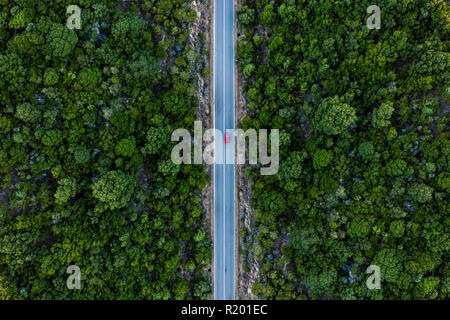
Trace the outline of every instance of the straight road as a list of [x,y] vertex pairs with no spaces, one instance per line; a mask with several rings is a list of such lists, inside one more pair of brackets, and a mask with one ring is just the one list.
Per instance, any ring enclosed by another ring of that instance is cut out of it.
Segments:
[[[233,300],[235,296],[235,219],[234,215],[235,207],[234,199],[235,189],[234,158],[234,139],[233,135],[234,127],[235,90],[234,35],[234,0],[214,0],[214,106],[214,127],[222,133],[215,141],[214,190],[214,299],[219,300]],[[223,143],[225,132],[230,132],[230,144]]]

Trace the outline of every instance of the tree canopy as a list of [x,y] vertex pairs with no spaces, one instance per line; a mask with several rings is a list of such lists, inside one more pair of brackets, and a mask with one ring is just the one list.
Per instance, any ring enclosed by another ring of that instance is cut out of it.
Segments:
[[[449,97],[449,6],[443,1],[380,0],[375,4],[381,8],[381,28],[371,30],[366,26],[368,1],[244,0],[237,14],[240,38],[237,47],[237,55],[246,105],[246,115],[241,124],[242,128],[280,128],[280,170],[275,176],[260,176],[258,166],[250,166],[244,171],[252,188],[251,199],[252,212],[244,216],[241,247],[246,270],[250,272],[253,280],[252,293],[262,299],[449,299],[449,221],[448,217],[449,157],[448,109]],[[381,268],[381,290],[366,287],[367,269],[372,264]]]
[[[26,1],[0,0],[0,299],[204,299],[212,292],[208,270],[211,259],[211,242],[205,227],[205,212],[201,209],[200,196],[208,178],[204,166],[180,168],[169,163],[172,146],[169,134],[173,128],[191,128],[199,105],[195,89],[206,65],[207,47],[204,41],[195,42],[190,39],[190,29],[197,16],[189,0],[99,1]],[[81,290],[69,290],[65,284],[69,276],[66,271],[70,265],[77,265],[81,272]],[[74,4],[81,8],[81,29],[68,29],[66,7]]]

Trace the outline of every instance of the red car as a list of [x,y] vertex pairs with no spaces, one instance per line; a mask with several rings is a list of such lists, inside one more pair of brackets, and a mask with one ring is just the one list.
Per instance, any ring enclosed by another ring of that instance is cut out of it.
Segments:
[[230,143],[230,137],[229,139],[230,134],[229,133],[225,133],[225,141],[226,145],[228,143]]

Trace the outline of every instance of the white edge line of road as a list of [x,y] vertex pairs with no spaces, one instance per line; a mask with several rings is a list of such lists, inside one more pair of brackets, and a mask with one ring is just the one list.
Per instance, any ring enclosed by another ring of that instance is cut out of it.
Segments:
[[[215,299],[215,293],[216,289],[215,285],[216,263],[217,258],[215,254],[216,235],[215,220],[215,201],[216,197],[215,178],[216,177],[215,162],[216,153],[214,151],[214,162],[212,166],[213,170],[213,179],[212,184],[213,190],[212,213],[211,215],[213,231],[213,272],[212,276],[213,290],[213,299]],[[211,68],[213,70],[212,75],[212,81],[213,83],[212,88],[213,94],[211,106],[212,110],[212,127],[215,128],[215,98],[216,94],[215,89],[215,43],[216,38],[215,29],[215,17],[216,13],[215,6],[215,1],[211,1],[212,11],[212,32],[213,36],[212,43],[212,60],[213,60]]]
[[[234,285],[234,293],[233,293],[235,301],[238,296],[238,278],[237,274],[238,266],[238,262],[239,256],[236,259],[236,249],[239,255],[238,231],[238,216],[236,210],[238,207],[236,204],[238,199],[237,196],[238,189],[236,175],[237,166],[236,165],[236,149],[237,147],[235,142],[234,150],[235,148],[233,163],[234,163],[233,170],[233,181],[234,185],[233,204],[233,213],[234,219],[233,223],[234,235],[233,243],[234,245],[233,260],[234,266]],[[233,86],[234,95],[232,100],[233,102],[233,115],[234,129],[236,130],[237,126],[236,115],[236,106],[237,98],[236,85],[237,81],[236,76],[236,63],[235,58],[237,35],[237,24],[235,14],[237,7],[238,2],[233,0],[233,51],[232,55],[233,59],[233,70],[232,75],[234,88]]]

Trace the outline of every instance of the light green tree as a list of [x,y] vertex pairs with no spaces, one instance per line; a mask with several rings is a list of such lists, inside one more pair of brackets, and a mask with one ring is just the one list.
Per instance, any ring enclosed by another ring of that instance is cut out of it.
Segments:
[[392,160],[387,164],[386,169],[387,174],[391,176],[400,176],[405,174],[407,167],[407,162],[402,159],[395,159],[393,160]]
[[380,107],[375,109],[373,112],[372,117],[372,124],[374,128],[381,128],[386,127],[390,125],[390,121],[388,120],[391,118],[392,114],[394,111],[393,103],[389,102],[384,102],[386,103],[382,103]]
[[313,167],[317,170],[318,170],[329,165],[333,158],[333,152],[328,150],[318,149],[320,150],[316,151],[313,157]]
[[271,4],[267,4],[263,9],[263,10],[261,13],[260,20],[262,25],[266,27],[271,27],[275,21],[276,19],[276,14],[274,10],[274,8]]
[[374,258],[372,264],[380,267],[381,275],[381,281],[394,282],[398,280],[403,268],[398,251],[394,249],[383,249],[378,251]]
[[337,272],[329,270],[324,272],[311,271],[307,277],[306,282],[310,289],[312,293],[317,294],[324,294],[331,291],[333,284],[336,280],[337,276]]
[[166,129],[162,127],[150,127],[147,133],[146,138],[147,142],[142,149],[143,154],[148,154],[152,155],[157,154],[162,147],[163,146],[169,142],[170,137]]
[[68,202],[70,198],[74,197],[76,194],[77,188],[77,184],[76,179],[72,177],[67,177],[69,178],[64,178],[58,181],[59,186],[58,187],[56,192],[54,196],[55,198],[55,202],[58,204],[63,204]]
[[170,160],[163,160],[158,163],[158,171],[164,175],[166,176],[171,175],[175,175],[179,172],[181,168],[180,165],[175,164],[172,160],[168,159]]
[[352,107],[345,103],[341,102],[338,96],[335,96],[324,99],[318,108],[315,114],[313,121],[313,125],[317,130],[329,135],[339,135],[346,131],[352,123],[356,121],[356,112]]
[[48,68],[45,70],[44,77],[44,84],[47,86],[52,86],[58,83],[59,79],[58,74],[56,70],[52,68]]
[[417,201],[420,203],[426,203],[431,201],[433,196],[433,188],[430,187],[422,183],[414,183],[408,192],[412,199]]
[[136,148],[136,141],[133,135],[128,137],[120,140],[115,149],[117,155],[131,157],[133,154]]
[[77,88],[84,90],[92,90],[96,88],[102,81],[102,75],[100,71],[96,68],[85,68],[80,71],[80,72],[77,78]]
[[129,36],[130,38],[134,38],[138,37],[140,33],[143,29],[143,22],[135,12],[129,12],[118,16],[118,20],[113,23],[111,31],[112,35],[118,38],[124,39],[124,37]]
[[46,41],[46,45],[45,49],[47,54],[54,57],[65,57],[69,55],[75,47],[78,41],[78,37],[74,30],[68,28],[60,24],[53,24],[47,36]]
[[246,26],[252,24],[254,21],[255,10],[246,6],[242,6],[240,10],[236,12],[238,22],[244,26]]
[[17,106],[15,116],[20,119],[26,122],[28,122],[35,123],[39,121],[41,114],[41,113],[36,107],[31,104],[27,102],[23,103],[22,103]]
[[403,221],[401,220],[396,220],[392,222],[391,223],[389,228],[393,236],[397,238],[401,238],[404,234],[405,230],[405,226]]
[[121,171],[110,171],[105,174],[96,182],[92,186],[93,193],[93,197],[104,203],[106,207],[112,210],[115,209],[124,207],[130,200],[134,192],[134,189],[136,185],[136,179],[132,176]]
[[366,236],[370,233],[371,227],[369,222],[365,219],[361,217],[357,217],[353,219],[347,224],[347,230],[350,236],[355,237],[361,237],[361,238]]
[[440,282],[440,279],[436,277],[427,277],[422,280],[422,281],[418,283],[414,290],[414,294],[415,298],[420,299],[435,299],[438,295],[437,289]]

